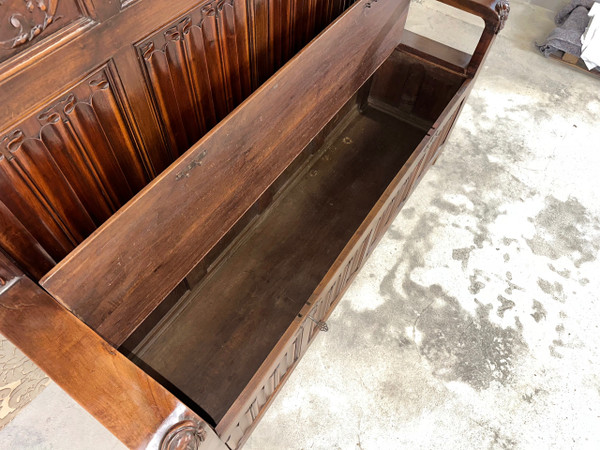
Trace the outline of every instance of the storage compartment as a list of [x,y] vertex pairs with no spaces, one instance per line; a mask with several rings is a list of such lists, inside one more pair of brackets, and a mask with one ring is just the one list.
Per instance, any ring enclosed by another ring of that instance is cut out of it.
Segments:
[[[284,173],[171,295],[121,348],[137,364],[171,390],[214,425],[218,424],[239,397],[294,321],[307,306],[309,299],[390,185],[408,162],[425,170],[423,159],[413,158],[414,149],[423,150],[430,128],[459,90],[465,80],[463,76],[447,71],[398,49],[311,143]],[[323,317],[334,300],[320,311]],[[319,322],[321,317],[311,317],[310,321]]]
[[[409,0],[226,0],[170,2],[147,0],[140,2],[110,2],[89,12],[94,19],[75,40],[62,37],[18,70],[13,65],[0,81],[10,98],[0,165],[0,330],[129,448],[239,449],[318,332],[327,330],[325,321],[425,172],[436,160],[492,41],[503,25],[509,10],[508,0],[440,0],[482,18],[486,26],[472,56],[404,30]],[[30,83],[43,72],[44,83]]]

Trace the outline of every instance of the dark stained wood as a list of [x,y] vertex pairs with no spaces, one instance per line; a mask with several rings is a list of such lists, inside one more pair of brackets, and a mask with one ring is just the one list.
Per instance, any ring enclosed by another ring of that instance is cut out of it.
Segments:
[[[27,104],[27,95],[35,85],[17,96],[21,102],[11,112],[22,111],[21,117],[6,130],[0,132],[0,141],[18,158],[34,145],[41,159],[56,165],[61,172],[57,189],[73,191],[77,199],[62,195],[48,195],[42,189],[45,200],[30,206],[23,228],[27,228],[32,220],[42,220],[45,231],[34,231],[35,238],[57,262],[62,258],[245,99],[258,87],[258,81],[267,79],[315,34],[341,14],[349,2],[322,0],[312,4],[311,20],[319,22],[310,35],[295,36],[293,32],[302,19],[294,14],[293,0],[259,0],[201,1],[177,17],[164,16],[167,22],[147,36],[143,19],[149,13],[161,13],[167,7],[163,1],[150,0],[115,17],[106,6],[100,5],[101,11],[74,0],[45,0],[36,5],[65,10],[78,4],[95,20],[113,18],[85,32],[81,39],[93,34],[100,39],[101,29],[108,28],[125,40],[121,41],[111,36],[114,54],[106,57],[100,52],[90,52],[96,57],[85,70],[60,62],[60,55],[44,61],[45,96],[52,92],[49,80],[56,70],[69,68],[70,72],[61,81],[69,84],[41,103]],[[36,71],[37,59],[49,51],[45,48],[38,51],[17,78],[0,81],[1,93],[20,88],[15,83],[25,82],[31,69]],[[60,238],[60,232],[67,233],[70,244],[58,251],[47,243]],[[135,8],[140,14],[139,21],[130,27],[125,25]],[[75,223],[59,211],[66,209],[83,217]],[[88,56],[90,49],[79,46],[70,55]],[[125,39],[134,30],[145,33],[129,44]],[[31,255],[17,255],[14,246],[10,251],[19,261],[27,259],[33,264]],[[48,271],[42,261],[39,266],[28,269],[31,274]],[[20,220],[24,217],[6,200],[6,207]],[[271,62],[259,70],[256,61],[259,57]],[[74,212],[73,201],[81,203],[85,211]],[[29,184],[38,185],[41,181],[30,173]],[[289,11],[285,21],[279,17],[280,11]],[[32,21],[40,12],[35,8],[29,17]],[[55,17],[66,24],[68,14]],[[1,8],[10,9],[16,6],[10,2]],[[267,38],[264,43],[257,37],[262,33]],[[73,46],[67,39],[63,47]],[[21,189],[17,182],[12,189]],[[14,94],[7,101],[14,101]]]
[[409,196],[439,153],[446,133],[451,127],[470,88],[471,82],[467,80],[447,106],[427,135],[416,148],[345,247],[295,319],[230,409],[217,426],[217,431],[224,441],[233,448],[245,441],[283,385],[319,329],[315,321],[327,319],[361,267]]
[[[205,277],[218,268],[220,263],[227,258],[231,251],[245,241],[247,235],[260,217],[300,174],[306,169],[306,165],[312,162],[316,154],[325,145],[325,141],[357,105],[351,99],[320,132],[294,161],[245,214],[211,250],[202,260],[187,276],[183,282],[178,285],[161,304],[142,324],[122,346],[120,350],[128,354],[137,352],[136,347],[143,345],[153,339],[156,333],[160,332],[162,326],[156,326],[162,321],[168,321],[175,312],[169,311],[181,297],[189,294],[190,290],[203,282]],[[368,88],[365,93],[360,93],[356,95],[368,96]]]
[[4,251],[14,259],[21,268],[30,273],[33,278],[40,278],[55,265],[54,259],[46,252],[42,246],[4,204],[0,200],[0,245]]
[[[181,448],[236,449],[243,444],[393,220],[440,153],[509,9],[507,0],[440,0],[483,18],[486,27],[472,56],[411,33],[403,33],[409,0],[217,0],[143,1],[38,0],[26,20],[54,17],[40,28],[27,21],[25,43],[8,48],[0,38],[0,43],[0,169],[0,330],[130,448]],[[0,5],[0,10],[23,8],[23,4],[9,0]],[[43,280],[45,291],[22,272]],[[1,28],[2,40],[13,29]]]
[[[440,115],[444,109],[466,79],[466,75],[447,70],[441,65],[439,56],[431,59],[435,62],[424,59],[421,52],[415,56],[413,51],[405,51],[406,47],[403,43],[381,67],[373,78],[369,101],[380,109],[427,130]],[[445,48],[440,45],[437,53],[440,57],[453,56],[454,51],[444,52]]]
[[440,67],[459,74],[464,75],[470,61],[471,55],[450,47],[446,45],[414,33],[406,29],[403,35],[401,43],[397,49],[405,52],[424,60],[430,64],[433,63]]
[[[407,2],[380,2],[368,9],[364,1],[356,4],[338,21],[286,66],[287,70],[270,79],[244,106],[231,115],[157,179],[133,201],[111,218],[105,225],[50,273],[42,283],[53,295],[113,344],[120,345],[235,223],[281,173],[346,101],[371,75],[399,43],[408,7]],[[95,269],[90,275],[84,264],[91,258],[95,259]],[[158,220],[139,220],[145,213]],[[144,255],[144,264],[139,264],[140,255]]]
[[372,207],[426,133],[376,111],[369,111],[364,115],[358,115],[356,109],[350,113],[345,126],[336,131],[326,149],[280,197],[233,252],[187,300],[185,308],[174,313],[174,318],[138,357],[204,408],[218,423],[293,320]]
[[202,448],[221,450],[226,448],[209,425],[141,370],[110,346],[33,282],[22,274],[7,258],[0,253],[0,332],[15,344],[69,394],[129,448],[158,448],[170,428],[183,421],[193,421],[205,436]]
[[89,1],[67,0],[42,0],[30,3],[19,0],[6,0],[0,6],[0,10],[3,22],[0,32],[0,63],[22,53],[27,53],[27,50],[43,41],[47,42],[49,37],[59,37],[72,31],[85,23],[89,13],[88,7],[91,6]]

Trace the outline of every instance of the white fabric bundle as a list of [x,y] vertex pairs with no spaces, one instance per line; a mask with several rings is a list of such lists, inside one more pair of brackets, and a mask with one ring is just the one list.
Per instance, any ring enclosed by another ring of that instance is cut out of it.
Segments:
[[600,3],[595,2],[588,14],[591,18],[587,28],[581,38],[582,48],[581,58],[585,63],[589,70],[591,70],[600,65]]

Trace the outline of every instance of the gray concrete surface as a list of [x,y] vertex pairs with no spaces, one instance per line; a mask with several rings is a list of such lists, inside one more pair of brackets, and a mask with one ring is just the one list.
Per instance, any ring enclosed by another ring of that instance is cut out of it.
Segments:
[[[553,12],[539,6],[540,0],[513,1],[510,21],[494,48],[440,160],[427,175],[340,304],[330,321],[330,333],[320,334],[248,442],[245,450],[284,449],[486,449],[579,449],[600,447],[600,349],[599,311],[600,185],[600,81],[538,56],[532,42],[542,40],[553,27]],[[117,449],[121,445],[52,384],[0,433],[0,449]],[[433,15],[431,0],[413,2],[409,28],[457,44],[476,34],[476,24],[442,8],[442,15]]]

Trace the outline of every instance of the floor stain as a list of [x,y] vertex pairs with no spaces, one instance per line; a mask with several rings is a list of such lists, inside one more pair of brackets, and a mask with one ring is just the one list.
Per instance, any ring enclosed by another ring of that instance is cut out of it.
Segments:
[[595,227],[597,220],[592,218],[584,206],[576,199],[572,197],[565,201],[561,201],[552,196],[547,196],[545,202],[545,206],[532,220],[536,227],[536,233],[532,239],[525,239],[534,254],[547,257],[553,260],[566,256],[570,258],[576,267],[580,267],[584,263],[596,260],[600,248],[599,237]]
[[513,309],[515,305],[515,302],[509,299],[507,299],[501,295],[499,295],[497,299],[499,300],[501,304],[498,308],[497,311],[497,315],[502,318],[504,317],[504,313],[508,310]]
[[500,428],[485,421],[478,420],[474,420],[475,423],[481,427],[486,435],[489,435],[489,443],[488,448],[494,450],[498,449],[507,450],[511,450],[517,448],[517,441],[507,436],[502,432]]
[[471,284],[469,288],[469,292],[474,295],[478,294],[486,285],[482,282],[478,280],[478,271],[475,271],[477,272],[469,277]]
[[415,321],[414,328],[420,337],[418,346],[420,354],[425,357],[431,366],[433,375],[445,381],[461,381],[479,390],[488,388],[492,382],[507,383],[512,379],[515,360],[527,347],[520,333],[511,327],[503,328],[490,321],[489,317],[491,306],[478,303],[475,318],[464,310],[456,298],[449,295],[438,285],[424,287],[405,277],[403,285],[405,292],[431,299],[430,306],[422,311]]
[[524,394],[520,397],[525,401],[530,404],[533,403],[535,398],[541,393],[547,392],[543,389],[539,388],[534,388],[536,389],[529,388],[529,392],[525,394]]
[[506,282],[508,286],[505,290],[506,295],[512,295],[514,290],[517,290],[521,291],[524,289],[520,286],[519,286],[512,282],[513,277],[511,272],[510,271],[506,273]]
[[545,320],[547,316],[547,312],[543,305],[539,301],[535,300],[533,300],[533,307],[532,307],[534,311],[531,315],[538,324],[543,318]]
[[555,300],[564,303],[566,300],[566,296],[562,284],[556,281],[553,283],[544,279],[540,278],[538,280],[538,285],[543,292]]
[[569,269],[560,270],[556,269],[553,264],[549,263],[548,266],[550,269],[551,270],[556,273],[562,277],[566,279],[569,279],[571,275],[571,271],[567,270]]
[[471,253],[474,249],[474,247],[465,247],[467,248],[454,249],[452,253],[452,258],[457,261],[461,262],[462,269],[465,270],[467,269],[468,263],[470,256]]

